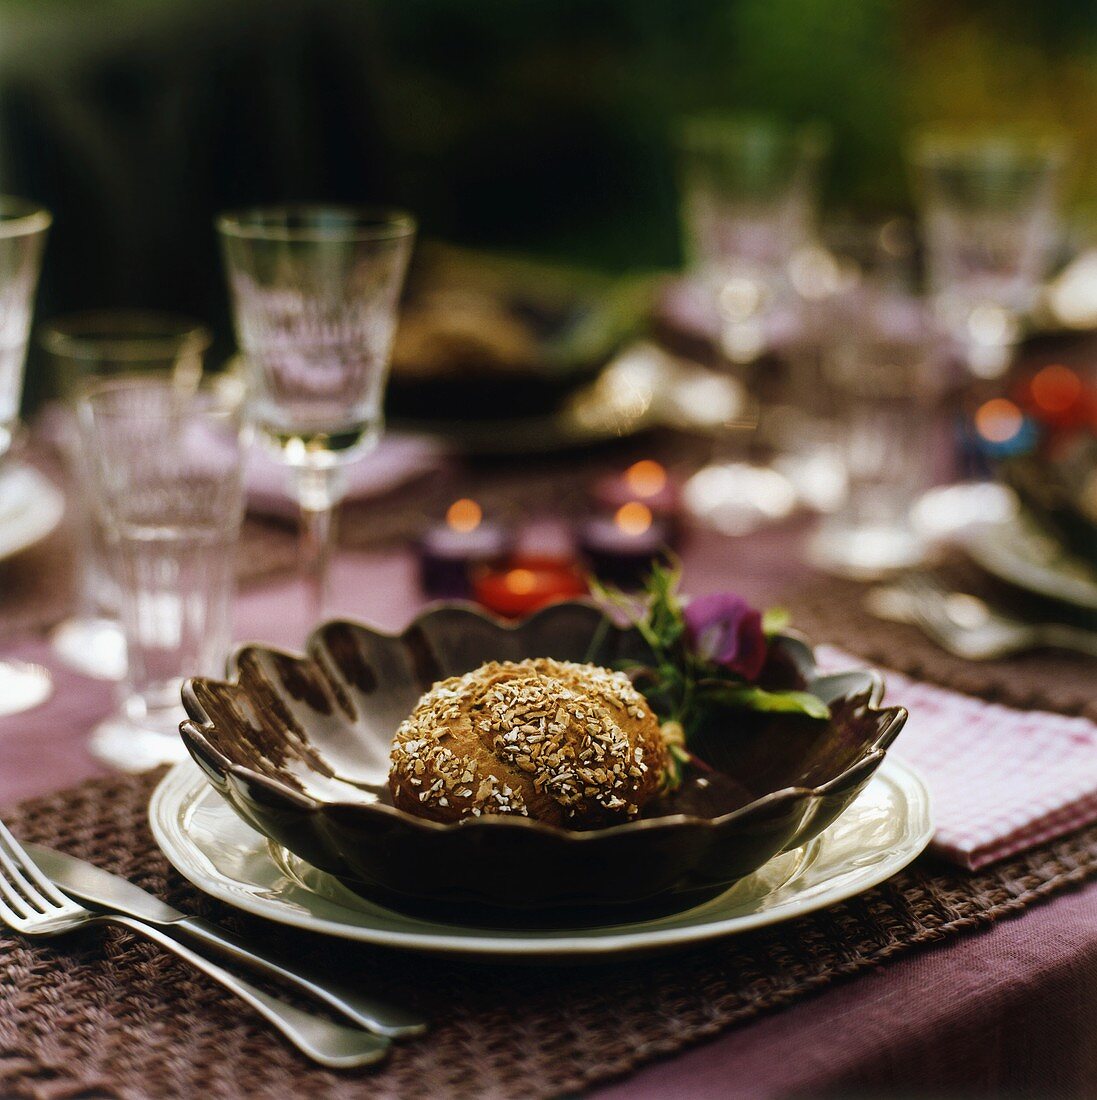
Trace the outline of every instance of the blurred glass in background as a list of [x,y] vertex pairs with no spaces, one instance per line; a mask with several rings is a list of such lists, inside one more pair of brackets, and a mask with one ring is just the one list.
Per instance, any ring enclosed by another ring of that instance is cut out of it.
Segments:
[[1061,241],[1058,202],[1066,155],[1065,142],[1049,137],[1026,138],[994,130],[974,133],[929,131],[916,138],[911,154],[925,239],[928,286],[941,327],[955,342],[967,368],[978,378],[994,378],[1005,374],[1028,318],[1039,302],[1040,292]]

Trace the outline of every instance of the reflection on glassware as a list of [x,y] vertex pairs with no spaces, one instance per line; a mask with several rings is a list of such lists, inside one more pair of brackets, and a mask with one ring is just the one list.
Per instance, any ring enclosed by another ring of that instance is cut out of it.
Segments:
[[752,400],[740,404],[735,431],[725,432],[714,459],[686,486],[684,501],[694,516],[728,534],[740,534],[788,514],[795,499],[787,480],[774,470],[751,465],[739,451],[755,433],[762,412],[750,382],[742,372],[770,347],[773,328],[797,304],[793,286],[796,257],[812,238],[817,169],[825,147],[821,132],[812,127],[794,128],[766,119],[710,115],[691,119],[683,127],[680,144],[683,225],[688,263],[696,280],[703,285],[719,319],[719,349]]
[[52,679],[48,670],[41,665],[15,660],[0,661],[0,718],[26,711],[43,703],[53,694]]
[[846,475],[846,496],[841,506],[824,519],[808,550],[814,562],[824,568],[865,578],[917,563],[926,553],[926,543],[912,521],[911,508],[933,479],[937,446],[933,436],[935,422],[932,411],[940,387],[942,363],[932,323],[917,301],[908,301],[902,311],[894,301],[886,312],[845,314],[846,337],[837,340],[824,356],[825,380],[833,395],[837,436]]
[[[22,199],[0,196],[0,462],[11,448],[17,428],[22,393],[26,351],[45,238],[52,219],[48,212]],[[17,713],[40,703],[52,690],[48,676],[39,667],[12,661],[0,663],[0,694],[5,698],[0,708],[5,714]]]
[[398,303],[415,232],[415,222],[407,213],[338,207],[294,206],[256,209],[223,215],[216,220],[225,258],[238,339],[249,371],[249,414],[262,436],[292,470],[302,521],[302,560],[311,581],[315,615],[319,618],[325,597],[335,507],[342,494],[341,466],[376,446],[382,430],[382,402]]
[[1013,133],[989,131],[975,134],[930,130],[916,140],[912,152],[926,245],[929,284],[939,322],[961,350],[971,372],[982,379],[1004,375],[1022,333],[1023,319],[1035,305],[1057,241],[1057,199],[1066,153],[1063,143],[1050,137],[1030,139]]
[[[144,310],[114,310],[79,313],[53,321],[42,327],[38,338],[50,361],[54,389],[74,411],[78,396],[87,386],[104,379],[126,375],[171,376],[178,387],[193,389],[201,377],[203,356],[212,338],[205,326],[184,317]],[[105,563],[103,531],[89,504],[93,487],[89,481],[89,459],[82,454],[75,421],[67,418],[61,424],[61,440],[74,490],[69,503],[76,513],[73,526],[78,542],[77,566],[79,570],[77,614],[59,625],[50,637],[53,651],[69,665],[92,677],[119,680],[125,675],[125,640],[118,618],[118,593]]]
[[89,385],[79,399],[80,428],[89,459],[95,506],[109,541],[109,564],[119,589],[128,660],[120,711],[94,731],[91,745],[93,753],[123,770],[137,771],[185,756],[177,730],[183,715],[178,689],[186,676],[221,674],[229,648],[234,552],[243,513],[243,465],[240,394],[225,388],[182,389],[170,380],[126,379]]

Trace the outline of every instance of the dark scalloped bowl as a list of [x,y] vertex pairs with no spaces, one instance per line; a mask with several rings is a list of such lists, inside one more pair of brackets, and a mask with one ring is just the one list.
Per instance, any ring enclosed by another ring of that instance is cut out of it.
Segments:
[[196,678],[184,684],[182,736],[193,758],[237,813],[263,834],[367,896],[401,908],[451,914],[559,920],[596,911],[618,917],[688,906],[722,890],[778,854],[805,844],[839,816],[870,778],[907,718],[903,708],[879,708],[883,680],[872,670],[819,676],[809,647],[799,637],[783,637],[773,645],[765,676],[773,684],[805,686],[830,704],[833,718],[825,723],[790,715],[729,712],[736,730],[706,730],[697,748],[714,771],[691,770],[679,791],[650,805],[640,820],[599,830],[571,831],[516,817],[483,817],[445,825],[414,817],[389,804],[387,785],[389,747],[394,731],[431,683],[490,661],[544,656],[609,665],[644,651],[635,631],[612,624],[588,601],[557,603],[513,625],[467,605],[445,605],[429,609],[397,636],[344,620],[323,624],[309,637],[306,658],[254,644],[239,648],[230,661],[230,681]]

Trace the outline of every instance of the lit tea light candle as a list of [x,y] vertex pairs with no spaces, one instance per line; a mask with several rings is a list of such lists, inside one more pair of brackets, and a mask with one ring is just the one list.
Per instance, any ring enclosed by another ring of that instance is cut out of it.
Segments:
[[474,573],[473,584],[476,600],[489,610],[506,617],[523,616],[551,603],[586,595],[588,591],[586,580],[573,560],[567,558],[529,554],[511,558],[503,567],[482,569]]
[[595,508],[612,514],[628,503],[640,503],[646,506],[655,518],[665,524],[664,536],[670,543],[676,543],[679,533],[680,494],[678,485],[661,463],[651,459],[644,459],[634,463],[619,473],[603,477],[596,482],[590,495]]
[[579,526],[578,537],[579,545],[592,571],[598,578],[625,587],[638,587],[650,571],[653,561],[665,556],[668,540],[667,524],[653,515],[652,509],[645,502],[627,501],[610,516],[596,516],[585,521]]
[[472,594],[471,572],[476,568],[501,562],[513,549],[513,537],[505,527],[484,520],[482,507],[474,500],[463,498],[453,502],[447,510],[445,522],[431,527],[419,541],[420,582],[424,593],[431,598],[469,598]]
[[645,459],[634,463],[621,473],[604,477],[597,482],[592,495],[597,503],[608,510],[615,510],[630,502],[639,502],[646,505],[654,515],[662,517],[675,513],[678,506],[678,491],[665,467],[657,461]]

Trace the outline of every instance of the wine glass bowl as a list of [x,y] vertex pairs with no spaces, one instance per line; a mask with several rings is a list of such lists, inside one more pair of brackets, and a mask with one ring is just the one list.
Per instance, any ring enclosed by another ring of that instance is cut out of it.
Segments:
[[403,213],[322,207],[284,207],[221,215],[218,221],[227,263],[238,335],[248,365],[253,423],[291,465],[333,465],[372,447],[380,437],[382,422],[381,408],[399,296],[415,230],[413,218]]
[[48,212],[23,199],[0,196],[0,459],[10,448],[15,436],[22,393],[25,358],[44,243],[52,218]]

